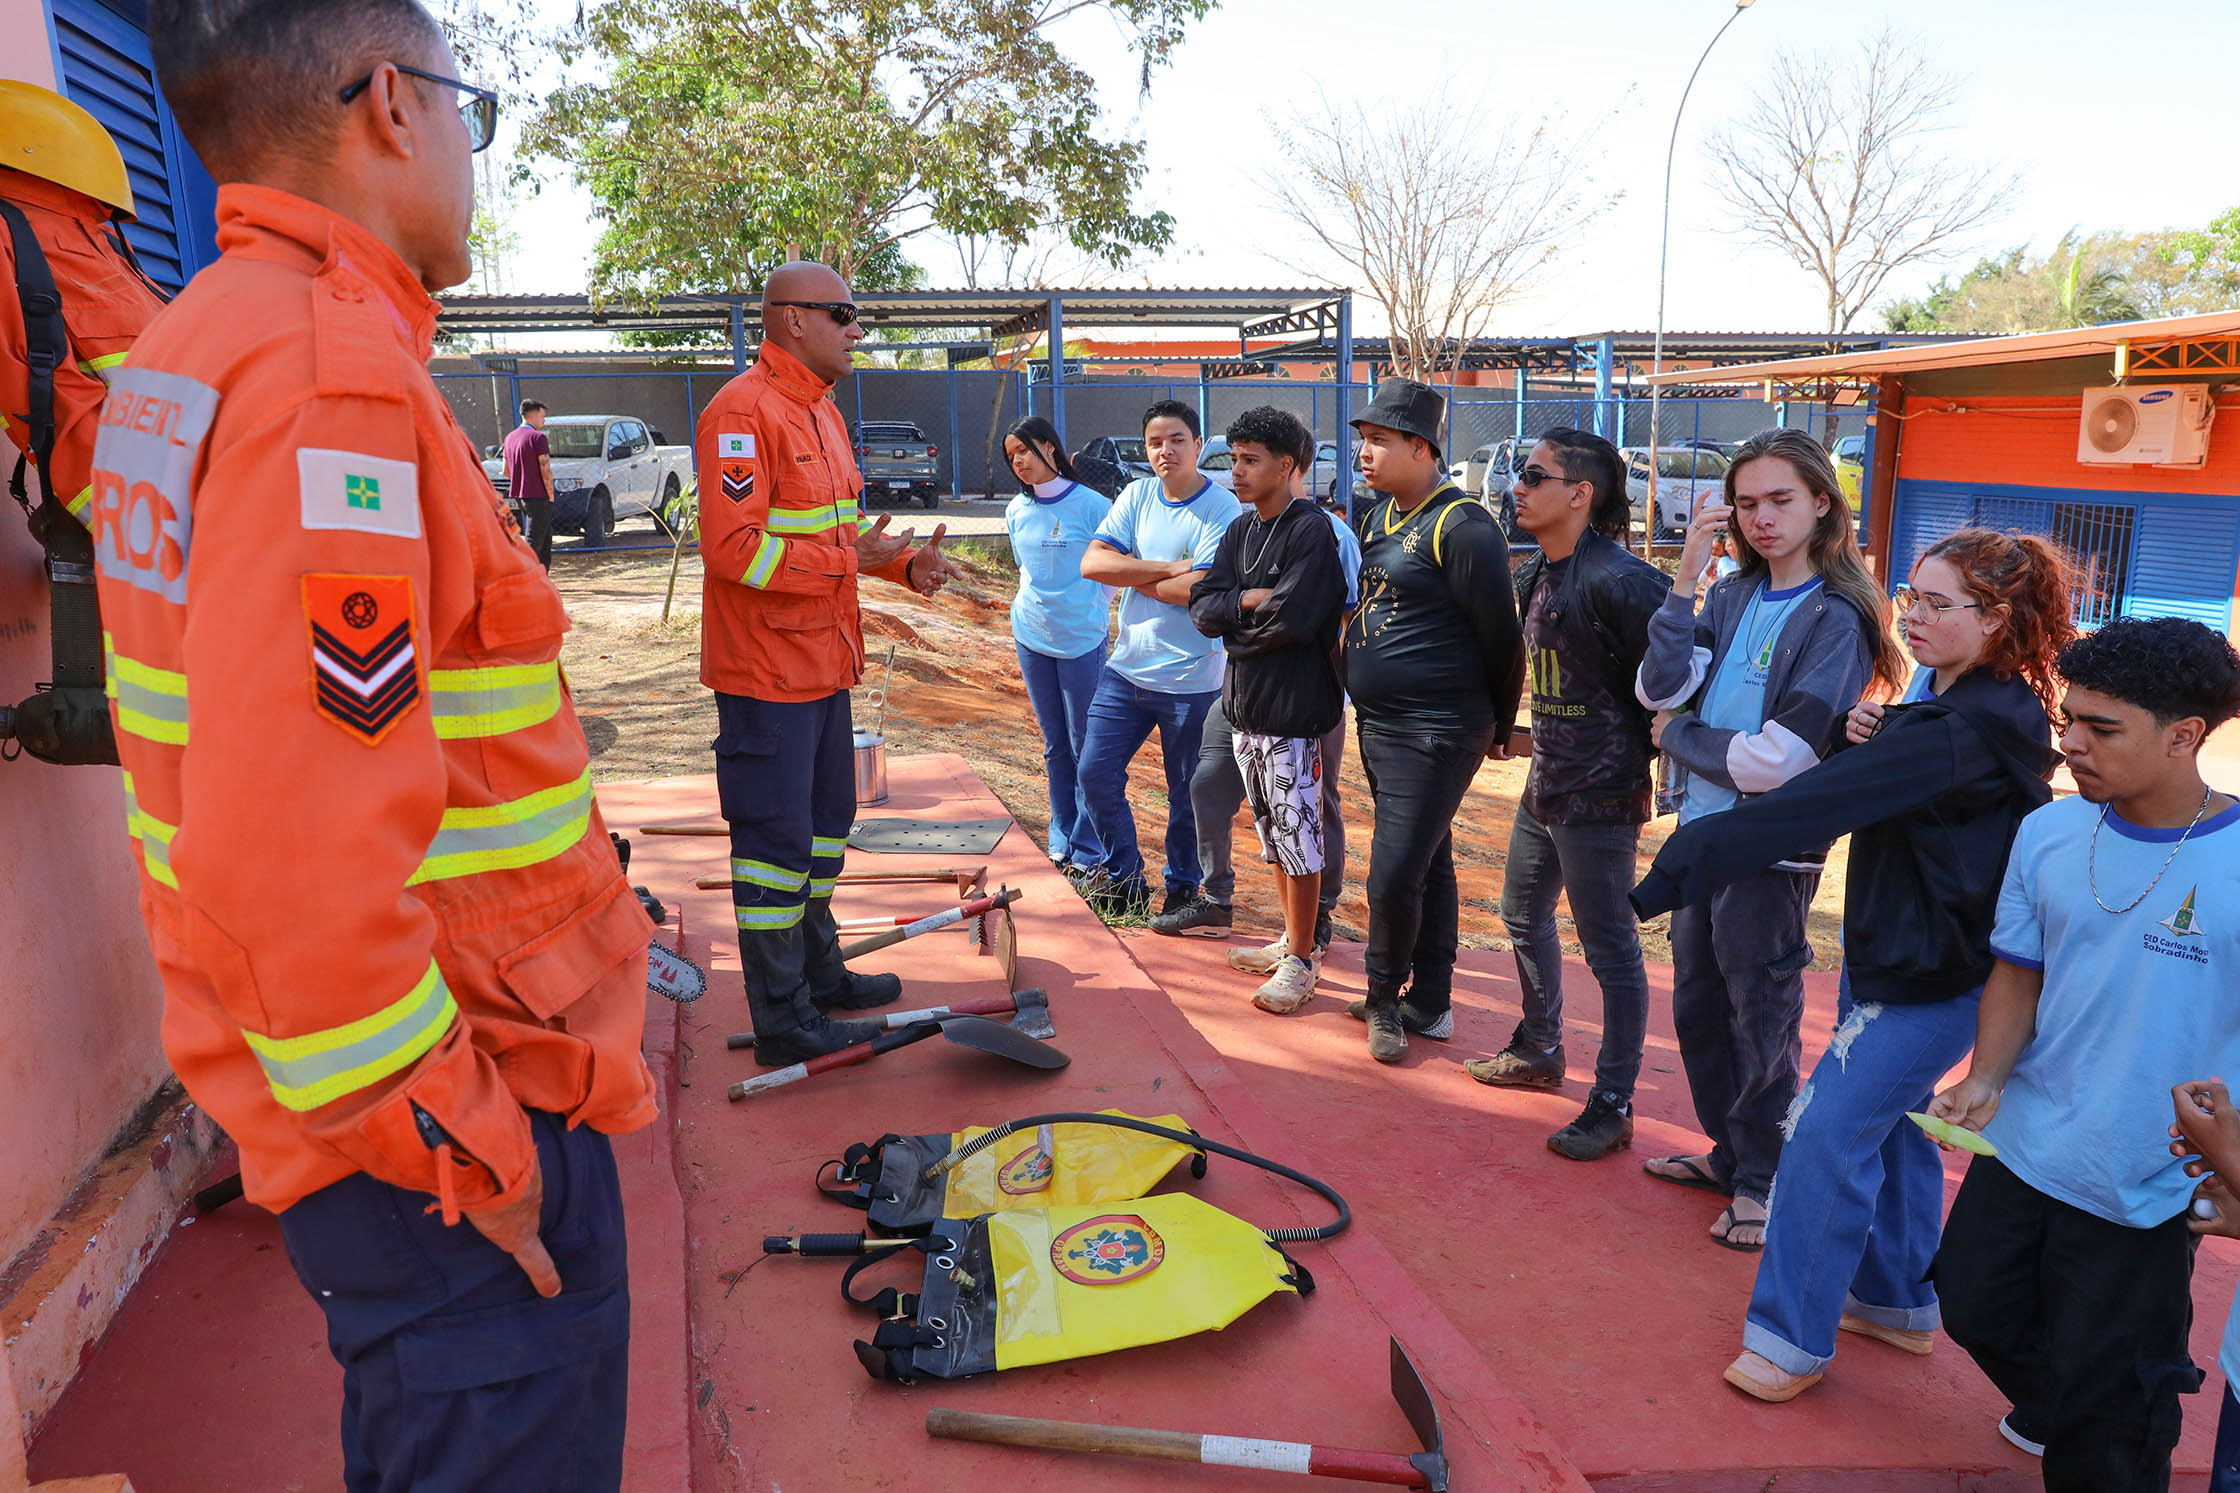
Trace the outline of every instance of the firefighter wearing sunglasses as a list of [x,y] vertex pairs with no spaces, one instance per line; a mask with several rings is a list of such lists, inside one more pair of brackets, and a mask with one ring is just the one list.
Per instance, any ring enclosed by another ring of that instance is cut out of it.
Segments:
[[326,1318],[329,1346],[344,1368],[343,1483],[353,1490],[620,1487],[630,1315],[621,1194],[610,1138],[654,1120],[655,1090],[640,1053],[650,925],[623,875],[591,795],[585,741],[558,664],[566,613],[426,371],[437,319],[432,293],[467,278],[474,147],[487,137],[491,110],[461,84],[441,26],[409,0],[266,0],[255,7],[151,0],[147,26],[160,84],[189,143],[216,178],[219,257],[156,317],[114,379],[93,453],[92,523],[129,820],[165,996],[165,1049],[189,1092],[239,1144],[247,1200],[278,1212],[290,1262]]
[[730,828],[732,890],[745,990],[760,1064],[787,1065],[872,1039],[881,1028],[837,1014],[890,1004],[902,993],[898,976],[857,974],[843,965],[831,902],[855,811],[850,688],[863,677],[864,651],[857,601],[859,576],[874,575],[931,595],[953,573],[941,549],[943,525],[919,548],[860,512],[861,473],[831,390],[852,368],[852,347],[865,335],[843,278],[821,263],[788,263],[769,276],[762,303],[764,338],[755,366],[731,380],[702,413],[695,437],[704,579],[702,681],[716,693],[720,732],[714,745],[721,810]]

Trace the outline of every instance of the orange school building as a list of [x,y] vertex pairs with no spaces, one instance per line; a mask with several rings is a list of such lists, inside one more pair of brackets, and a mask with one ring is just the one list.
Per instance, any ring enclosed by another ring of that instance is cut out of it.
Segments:
[[[1957,528],[1980,525],[2048,534],[2078,560],[2077,618],[2090,627],[2120,616],[2187,616],[2229,632],[2240,585],[2240,351],[2240,311],[2030,335],[1671,373],[1655,381],[1666,385],[1761,384],[1769,399],[1849,397],[1873,402],[1866,492],[1868,548],[1884,585],[1901,585],[1924,547]],[[2179,409],[2190,427],[2171,451],[2158,444]]]

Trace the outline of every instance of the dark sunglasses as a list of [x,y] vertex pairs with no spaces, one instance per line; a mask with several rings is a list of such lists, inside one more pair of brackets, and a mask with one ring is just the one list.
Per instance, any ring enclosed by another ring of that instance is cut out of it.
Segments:
[[[493,141],[499,100],[494,92],[468,83],[399,64],[391,64],[398,72],[460,91],[469,96],[460,106],[460,114],[468,132],[471,153],[480,153]],[[374,75],[369,75],[339,91],[339,100],[347,106],[370,87]]]
[[1536,488],[1544,482],[1551,481],[1569,483],[1574,480],[1544,470],[1535,465],[1527,465],[1517,475],[1517,482],[1528,489]]
[[845,327],[856,322],[858,318],[858,308],[851,302],[767,301],[764,305],[771,306],[822,310],[827,312],[837,326]]

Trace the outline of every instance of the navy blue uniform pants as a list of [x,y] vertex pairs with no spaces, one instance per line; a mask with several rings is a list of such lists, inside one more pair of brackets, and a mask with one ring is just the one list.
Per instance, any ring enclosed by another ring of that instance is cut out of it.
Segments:
[[733,899],[741,932],[779,930],[798,926],[807,899],[830,897],[842,864],[855,810],[852,724],[849,692],[842,690],[815,702],[773,702],[717,693],[719,735],[714,745],[721,812],[731,830]]
[[540,1235],[561,1277],[563,1292],[551,1300],[538,1297],[518,1264],[465,1221],[449,1227],[426,1209],[432,1198],[356,1174],[307,1196],[279,1216],[290,1262],[326,1318],[330,1350],[345,1372],[341,1428],[347,1493],[484,1493],[500,1489],[536,1489],[543,1493],[603,1493],[620,1488],[627,1394],[629,1306],[625,1232],[617,1173],[608,1137],[546,1112],[529,1111],[544,1186]]

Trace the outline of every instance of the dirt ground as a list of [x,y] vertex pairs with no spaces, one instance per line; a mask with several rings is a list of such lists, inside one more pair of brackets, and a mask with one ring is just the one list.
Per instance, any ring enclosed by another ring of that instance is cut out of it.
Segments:
[[[963,754],[1038,843],[1046,840],[1048,810],[1039,736],[1019,673],[1007,615],[1015,575],[1002,539],[960,541],[951,550],[972,567],[969,578],[928,601],[878,581],[863,588],[863,619],[870,665],[855,702],[856,721],[867,728],[879,719],[865,692],[879,684],[888,643],[894,645],[892,697],[883,721],[891,755],[951,750]],[[712,695],[698,680],[701,569],[696,553],[687,549],[678,568],[670,620],[661,621],[671,560],[657,552],[557,558],[555,576],[574,624],[563,657],[589,742],[595,780],[610,781],[707,772],[717,723]],[[1466,947],[1508,949],[1497,905],[1513,811],[1528,765],[1487,762],[1457,818],[1455,841]],[[1348,881],[1335,918],[1340,938],[1359,939],[1367,921],[1362,892],[1370,830],[1370,795],[1355,750],[1348,749],[1342,770],[1349,843]],[[1236,824],[1239,928],[1278,931],[1272,879],[1260,861],[1248,815]],[[1155,860],[1167,810],[1156,735],[1137,758],[1128,786],[1140,837]],[[1836,967],[1846,846],[1836,847],[1810,919],[1817,969]],[[1648,958],[1670,961],[1667,920],[1659,917],[1641,928]],[[1648,825],[1641,844],[1644,870],[1674,823],[1669,817]],[[1567,906],[1558,913],[1566,952],[1580,952]]]

